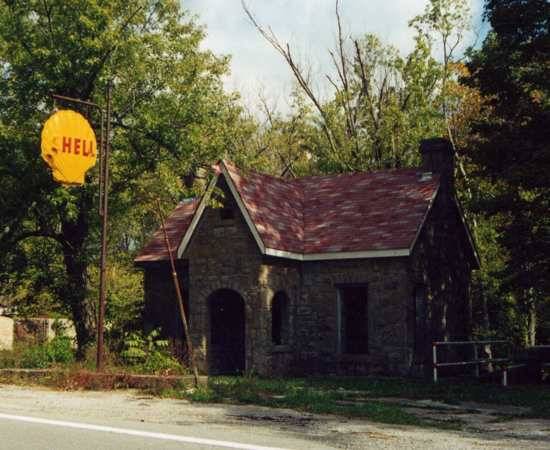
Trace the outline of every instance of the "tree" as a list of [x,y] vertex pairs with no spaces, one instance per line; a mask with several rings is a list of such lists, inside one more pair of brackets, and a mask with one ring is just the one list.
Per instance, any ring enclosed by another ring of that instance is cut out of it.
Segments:
[[[260,33],[286,61],[304,97],[308,99],[314,114],[309,115],[310,123],[319,130],[322,138],[312,153],[320,170],[325,172],[363,170],[390,167],[410,166],[418,163],[418,142],[426,136],[441,135],[450,132],[463,136],[469,124],[470,116],[479,110],[471,103],[479,100],[468,87],[458,88],[458,75],[465,67],[455,61],[453,52],[461,41],[468,15],[463,0],[432,1],[424,14],[410,22],[416,28],[415,48],[409,55],[403,56],[392,46],[383,44],[375,35],[368,34],[360,38],[345,35],[340,12],[340,1],[334,3],[337,35],[335,48],[329,51],[334,72],[324,75],[333,91],[327,100],[321,99],[314,89],[311,74],[298,62],[290,45],[280,41],[272,30],[261,25],[243,1],[243,7],[250,20]],[[433,56],[433,31],[442,33],[444,44],[444,61],[440,64]]]
[[230,145],[239,151],[233,153],[235,163],[244,168],[252,167],[277,176],[286,177],[294,177],[304,175],[310,175],[315,172],[316,166],[312,159],[317,147],[319,136],[318,128],[314,124],[314,117],[311,107],[299,89],[295,89],[292,98],[291,113],[286,115],[281,114],[260,92],[259,97],[259,112],[244,114],[240,125],[241,133],[235,133],[235,141]]
[[447,136],[456,150],[454,135],[450,124],[451,120],[451,106],[448,100],[449,88],[449,83],[452,79],[453,73],[452,69],[455,62],[455,53],[463,41],[465,32],[470,28],[470,12],[467,0],[430,0],[426,6],[423,14],[416,17],[410,21],[410,25],[417,29],[419,34],[424,35],[427,39],[438,41],[441,46],[442,61],[440,85],[442,100],[441,104],[445,121],[447,126]]
[[516,300],[519,313],[525,320],[524,343],[532,346],[536,341],[536,311],[549,303],[550,243],[550,178],[548,174],[550,162],[550,80],[547,73],[550,68],[550,4],[545,0],[489,0],[486,4],[486,16],[492,27],[480,50],[472,52],[468,66],[472,75],[469,82],[489,98],[488,111],[475,125],[470,157],[477,166],[485,188],[479,192],[478,207],[486,213],[497,217],[498,242],[507,250],[507,260],[500,274],[501,284],[500,296],[513,295]]
[[[225,151],[224,145],[239,112],[231,96],[224,94],[220,78],[227,68],[227,61],[199,48],[204,32],[189,19],[176,1],[139,0],[134,2],[93,0],[35,0],[7,1],[0,2],[0,189],[0,247],[5,258],[0,269],[5,276],[18,268],[11,255],[23,252],[30,239],[48,240],[50,250],[44,257],[53,264],[60,262],[64,268],[64,280],[58,280],[60,301],[70,311],[76,327],[79,357],[93,338],[94,318],[93,302],[88,295],[90,267],[96,260],[98,252],[97,171],[92,171],[83,187],[64,188],[55,184],[39,157],[39,136],[41,125],[52,110],[51,92],[102,103],[107,80],[114,81],[113,142],[111,196],[111,244],[124,241],[135,249],[145,230],[132,228],[122,230],[115,225],[133,208],[139,209],[142,218],[148,215],[134,195],[136,188],[148,174],[158,173],[159,167],[169,167],[174,173],[185,174]],[[145,220],[144,227],[151,226],[151,220]]]

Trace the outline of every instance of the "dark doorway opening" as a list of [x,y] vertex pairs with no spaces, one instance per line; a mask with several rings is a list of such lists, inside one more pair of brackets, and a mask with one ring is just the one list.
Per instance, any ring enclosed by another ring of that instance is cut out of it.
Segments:
[[237,292],[227,289],[222,289],[213,293],[209,298],[210,332],[209,355],[209,373],[214,374],[238,374],[244,372],[245,368],[245,319],[244,300]]

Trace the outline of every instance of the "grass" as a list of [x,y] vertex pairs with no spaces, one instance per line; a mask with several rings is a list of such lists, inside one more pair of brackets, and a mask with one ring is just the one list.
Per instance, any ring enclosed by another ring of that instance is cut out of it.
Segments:
[[351,417],[364,417],[374,421],[395,424],[434,426],[441,428],[460,428],[461,422],[444,422],[422,419],[404,410],[402,405],[382,401],[383,398],[428,399],[454,404],[466,401],[525,407],[530,408],[529,417],[550,418],[550,386],[516,386],[504,388],[497,385],[477,383],[470,381],[444,381],[435,385],[427,381],[406,379],[361,377],[345,378],[322,378],[270,379],[254,377],[211,377],[207,386],[191,391],[169,390],[157,393],[164,396],[184,398],[197,402],[207,402],[252,404],[280,408],[287,408],[314,413],[326,413],[343,415]]
[[268,379],[244,377],[216,377],[209,380],[208,386],[185,392],[180,392],[179,396],[197,402],[214,402],[251,404],[279,408],[288,408],[318,414],[337,414],[352,417],[368,417],[370,420],[389,423],[412,425],[421,425],[423,421],[417,417],[404,411],[401,407],[378,401],[346,402],[346,397],[336,391],[311,385],[305,379]]
[[[238,377],[211,377],[206,385],[193,390],[170,382],[143,381],[152,385],[142,387],[160,396],[184,398],[197,402],[210,402],[252,404],[278,408],[289,408],[305,412],[335,414],[351,417],[364,417],[374,421],[394,424],[435,426],[447,428],[460,428],[461,422],[445,422],[422,419],[404,409],[402,404],[386,402],[383,398],[428,399],[453,404],[469,401],[529,408],[528,416],[550,419],[550,385],[526,385],[503,388],[497,384],[479,383],[472,381],[444,380],[435,385],[429,381],[396,378],[354,377],[296,378],[272,379],[250,376]],[[55,372],[27,374],[0,374],[0,382],[22,384],[39,384],[60,389],[111,389],[129,387],[137,382],[131,378],[131,374],[144,373],[142,366],[120,366],[112,355],[108,355],[105,373],[100,376],[92,373],[94,354],[84,362],[75,362],[65,342],[60,341],[56,345],[51,343],[31,346],[19,346],[12,352],[0,352],[0,368],[34,367],[39,368],[55,368]],[[166,370],[152,370],[148,373],[183,375],[185,371]]]
[[[449,429],[460,429],[464,423],[456,420],[447,421],[443,412],[440,420],[421,418],[407,411],[403,405],[389,402],[383,399],[392,398],[419,400],[428,399],[453,404],[468,401],[530,408],[525,416],[550,419],[550,385],[527,385],[504,388],[498,385],[455,380],[441,382],[435,385],[428,381],[396,378],[352,377],[301,378],[275,379],[246,376],[242,377],[210,377],[207,385],[192,389],[180,383],[161,383],[142,387],[146,392],[165,397],[184,398],[194,402],[237,404],[250,404],[278,408],[287,408],[311,413],[328,414],[367,418],[372,421],[402,425],[428,426]],[[0,382],[22,384],[38,384],[64,390],[79,389],[112,389],[128,387],[127,380],[105,374],[99,377],[87,371],[73,367],[51,373],[34,375],[30,378],[18,374],[0,375]]]
[[391,378],[334,378],[314,379],[309,381],[312,385],[328,389],[342,389],[360,391],[372,397],[398,397],[412,399],[428,399],[441,401],[451,404],[468,401],[525,407],[531,408],[541,417],[550,418],[550,385],[520,385],[504,388],[497,384],[476,382],[471,380],[444,380],[436,384],[423,380]]

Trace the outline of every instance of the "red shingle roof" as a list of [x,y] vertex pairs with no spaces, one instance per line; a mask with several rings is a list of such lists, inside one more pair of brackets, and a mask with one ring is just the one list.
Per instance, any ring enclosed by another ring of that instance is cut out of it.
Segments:
[[[289,180],[253,172],[243,172],[230,163],[222,162],[216,173],[223,164],[265,247],[269,249],[307,255],[321,253],[356,252],[409,249],[412,245],[439,185],[438,175],[422,180],[418,169],[393,170],[336,175],[307,177]],[[172,247],[177,248],[191,222],[198,202],[179,204],[167,221]],[[145,247],[135,261],[142,262],[167,259],[161,235],[157,232],[150,243]]]
[[286,251],[302,253],[304,234],[303,220],[304,216],[304,190],[292,180],[287,180],[254,172],[244,174],[232,164],[225,162],[225,166],[245,205],[260,235],[265,247]]
[[412,244],[439,184],[439,178],[435,177],[421,182],[418,170],[413,169],[337,175],[337,176],[311,177],[295,180],[302,186],[306,200],[304,207],[304,235],[303,252],[307,253],[346,252],[401,249],[408,249]]
[[[179,203],[170,215],[165,222],[166,230],[171,250],[175,258],[177,253],[177,249],[186,231],[190,224],[198,203],[198,199],[189,199]],[[143,263],[164,260],[168,260],[168,253],[166,249],[162,228],[155,232],[150,240],[135,259],[134,262],[139,263]]]

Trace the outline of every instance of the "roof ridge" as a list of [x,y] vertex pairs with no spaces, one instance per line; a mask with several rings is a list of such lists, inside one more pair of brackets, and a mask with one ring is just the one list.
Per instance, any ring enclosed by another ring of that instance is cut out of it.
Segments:
[[391,168],[371,170],[367,170],[348,172],[329,173],[308,175],[299,176],[292,178],[287,178],[260,171],[254,168],[243,168],[232,161],[232,160],[225,158],[218,160],[224,164],[231,166],[238,171],[245,174],[252,173],[256,175],[269,178],[288,183],[295,183],[305,179],[320,178],[330,178],[363,175],[385,173],[396,173],[417,172],[417,173],[426,172],[420,167],[407,167]]
[[381,169],[370,171],[364,170],[366,171],[344,172],[323,174],[309,175],[302,176],[294,178],[289,182],[294,182],[306,179],[323,178],[332,178],[352,176],[363,175],[377,174],[384,173],[391,173],[393,174],[413,172],[420,173],[424,171],[418,167],[411,167],[409,168],[395,168]]

